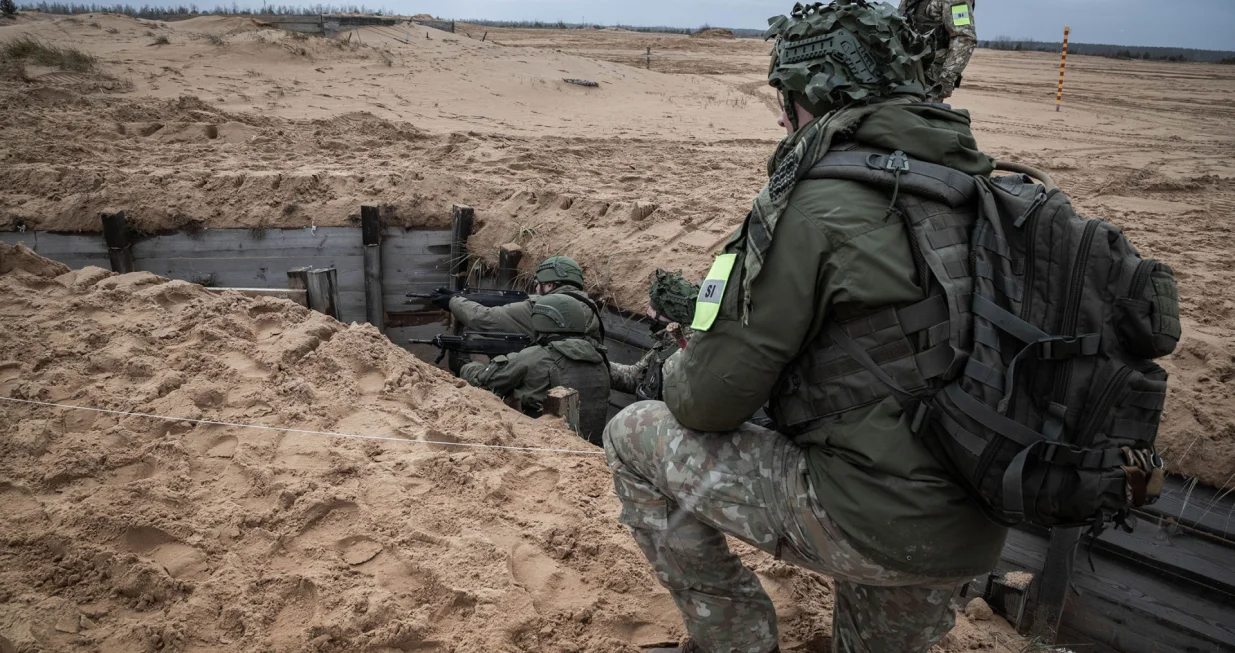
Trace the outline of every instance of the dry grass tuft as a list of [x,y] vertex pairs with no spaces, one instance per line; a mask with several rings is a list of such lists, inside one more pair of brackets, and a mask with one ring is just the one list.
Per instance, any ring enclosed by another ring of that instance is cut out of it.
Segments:
[[217,46],[221,46],[225,45],[227,41],[224,36],[217,34],[203,34],[204,38],[211,44]]
[[164,35],[158,35],[155,39],[150,45],[150,46],[154,47],[166,45],[170,44],[170,41],[168,37]]
[[24,36],[0,44],[0,62],[20,62],[58,68],[75,72],[88,72],[94,69],[98,62],[97,57],[75,48],[51,45],[29,36]]

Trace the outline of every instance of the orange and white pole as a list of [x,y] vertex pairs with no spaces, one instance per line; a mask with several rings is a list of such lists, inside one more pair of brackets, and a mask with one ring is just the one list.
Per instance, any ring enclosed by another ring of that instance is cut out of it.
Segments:
[[1061,61],[1057,91],[1056,111],[1059,112],[1062,100],[1062,96],[1067,53],[1070,27],[1065,27],[1062,49]]

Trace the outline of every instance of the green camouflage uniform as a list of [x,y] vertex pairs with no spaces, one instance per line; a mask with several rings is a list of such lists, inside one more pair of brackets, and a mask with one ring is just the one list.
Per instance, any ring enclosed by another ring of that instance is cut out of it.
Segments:
[[937,93],[932,95],[931,99],[940,100],[949,97],[959,84],[964,70],[977,46],[976,29],[973,16],[974,2],[970,0],[900,0],[900,10],[918,32],[930,36],[939,51],[929,73],[931,78],[941,86]]
[[489,363],[473,362],[466,363],[460,370],[459,376],[471,385],[488,389],[500,397],[517,399],[525,413],[538,415],[550,389],[561,385],[561,371],[566,359],[592,364],[603,365],[604,359],[591,343],[581,338],[572,338],[553,342],[546,345],[535,345],[509,355],[495,357]]
[[[812,421],[792,436],[745,423],[762,405],[781,406],[786,396],[811,401],[818,386],[787,375],[816,351],[829,320],[866,315],[888,306],[909,305],[924,299],[904,221],[895,215],[891,193],[850,179],[807,179],[804,172],[831,149],[853,145],[894,152],[975,175],[990,174],[994,164],[976,148],[967,113],[913,101],[925,90],[924,75],[913,57],[928,47],[910,34],[899,45],[886,35],[902,29],[892,7],[839,0],[833,4],[795,8],[795,19],[774,19],[772,31],[780,32],[787,65],[773,64],[770,80],[787,96],[798,95],[835,113],[797,128],[769,163],[769,185],[760,192],[743,227],[724,248],[730,271],[710,274],[699,297],[695,335],[666,372],[663,402],[638,402],[621,411],[605,429],[605,445],[625,523],[675,599],[693,641],[707,653],[767,653],[777,646],[776,612],[755,577],[725,545],[726,534],[836,579],[832,650],[840,653],[925,652],[954,625],[948,598],[962,580],[994,568],[1007,530],[987,520],[967,493],[910,430],[911,418],[893,396]],[[832,84],[838,65],[819,76],[816,63],[792,58],[817,31],[798,27],[808,20],[824,24],[837,14],[878,60],[898,62],[874,70],[872,84]],[[882,100],[861,95],[874,89]],[[807,372],[829,378],[827,369]]]
[[[537,297],[533,296],[524,301],[496,307],[487,307],[459,296],[450,299],[449,306],[450,311],[469,331],[520,333],[530,335],[534,333],[531,322],[532,313]],[[600,343],[600,324],[595,315],[589,311],[586,335]],[[584,296],[582,291],[574,287],[562,285],[548,294],[566,294]]]
[[663,367],[671,355],[680,349],[676,340],[667,330],[661,330],[652,335],[654,343],[653,348],[647,351],[636,364],[628,365],[610,362],[609,366],[612,383],[612,389],[629,394],[636,394],[640,384],[644,382],[648,372],[654,365]]

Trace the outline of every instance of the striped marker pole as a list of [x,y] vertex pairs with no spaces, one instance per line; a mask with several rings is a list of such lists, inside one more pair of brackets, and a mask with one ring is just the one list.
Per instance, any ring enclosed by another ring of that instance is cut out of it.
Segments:
[[1070,29],[1066,25],[1063,40],[1061,61],[1057,91],[1056,111],[1059,112],[1062,100],[1062,96],[1068,44]]

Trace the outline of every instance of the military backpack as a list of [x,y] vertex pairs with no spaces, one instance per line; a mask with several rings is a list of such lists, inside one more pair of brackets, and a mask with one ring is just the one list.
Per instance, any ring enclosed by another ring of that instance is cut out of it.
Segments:
[[892,152],[852,148],[827,154],[805,177],[849,179],[889,189],[894,199],[888,217],[905,221],[920,284],[929,294],[925,301],[857,316],[841,316],[825,327],[821,343],[795,378],[818,385],[806,400],[772,402],[781,430],[802,431],[841,413],[895,395],[911,416],[913,431],[968,490],[991,519],[1007,525],[1025,521],[1045,527],[1124,524],[1131,509],[1157,500],[1165,475],[1154,445],[1166,395],[1167,373],[1152,360],[1172,353],[1181,335],[1175,278],[1167,264],[1141,257],[1118,227],[1106,221],[1079,217],[1065,194],[1024,174],[974,176]]

